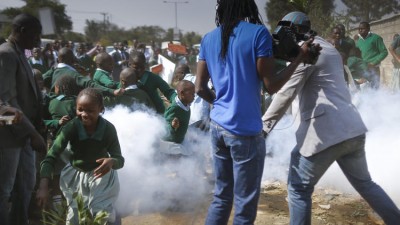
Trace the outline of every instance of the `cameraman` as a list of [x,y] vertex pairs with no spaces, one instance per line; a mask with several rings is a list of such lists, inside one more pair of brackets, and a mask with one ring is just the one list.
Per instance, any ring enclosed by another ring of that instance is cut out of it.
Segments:
[[[311,198],[315,185],[332,163],[336,161],[352,185],[359,193],[382,218],[389,225],[399,224],[400,218],[400,211],[382,188],[373,182],[368,171],[364,148],[366,128],[356,108],[351,102],[351,97],[343,76],[343,65],[341,56],[337,50],[325,40],[316,35],[314,42],[322,47],[318,60],[315,64],[299,65],[290,79],[275,96],[269,108],[262,118],[264,131],[268,133],[282,116],[293,100],[298,94],[301,119],[296,135],[297,144],[292,152],[289,169],[288,188],[290,219],[290,225],[298,224],[307,225],[311,224]],[[293,12],[286,15],[282,20],[291,22],[294,26],[294,32],[304,33],[310,31],[311,25],[308,16],[300,12]]]

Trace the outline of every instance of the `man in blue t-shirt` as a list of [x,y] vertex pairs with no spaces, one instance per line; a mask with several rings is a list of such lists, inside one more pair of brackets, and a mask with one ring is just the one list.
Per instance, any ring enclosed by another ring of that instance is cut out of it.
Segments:
[[[270,94],[278,91],[289,78],[296,68],[308,55],[308,47],[302,47],[298,56],[294,58],[291,64],[278,75],[274,71],[274,59],[272,53],[272,39],[267,29],[263,26],[254,0],[218,0],[216,22],[217,28],[206,34],[202,40],[197,71],[196,90],[198,95],[213,105],[210,115],[214,166],[216,179],[214,199],[209,208],[206,223],[218,225],[227,224],[234,201],[235,213],[233,224],[253,224],[255,220],[265,157],[265,142],[262,132],[261,109],[261,83],[263,83]],[[215,93],[210,89],[207,84],[211,77]]]

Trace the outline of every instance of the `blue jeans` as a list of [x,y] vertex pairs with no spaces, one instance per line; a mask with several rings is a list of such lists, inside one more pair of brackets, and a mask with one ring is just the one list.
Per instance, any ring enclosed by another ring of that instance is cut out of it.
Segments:
[[381,187],[372,181],[368,170],[364,148],[365,142],[365,135],[361,135],[332,146],[321,152],[309,157],[304,157],[299,153],[299,149],[295,148],[292,152],[289,170],[288,186],[290,221],[291,225],[311,225],[311,207],[312,203],[311,198],[315,185],[330,166],[335,160],[351,184],[357,191],[381,217],[387,225],[398,225],[400,222],[400,211],[394,203]]
[[[0,148],[0,224],[5,225],[23,225],[28,224],[28,209],[32,193],[34,189],[36,172],[35,167],[35,159],[34,152],[28,142],[24,147],[16,148]],[[9,202],[11,196],[12,209]]]
[[234,203],[235,212],[233,224],[253,224],[255,220],[256,216],[262,176],[266,151],[265,146],[265,140],[261,133],[255,136],[238,136],[231,133],[212,121],[210,125],[213,154],[213,163],[215,176],[216,180],[213,200],[209,208],[205,224],[208,225],[223,225],[228,223],[233,203]]

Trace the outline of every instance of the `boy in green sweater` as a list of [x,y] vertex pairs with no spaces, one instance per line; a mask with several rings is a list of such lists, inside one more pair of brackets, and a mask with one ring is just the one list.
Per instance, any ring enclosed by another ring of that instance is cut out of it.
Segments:
[[145,70],[146,62],[145,56],[143,52],[133,51],[130,56],[129,66],[137,71],[138,79],[139,77],[138,87],[145,91],[149,96],[152,100],[155,105],[157,113],[161,114],[165,112],[165,108],[163,100],[160,96],[159,91],[164,95],[169,102],[171,102],[175,94],[175,90],[169,86],[169,84],[163,80],[160,76]]
[[194,85],[192,82],[185,80],[181,80],[178,84],[176,89],[177,93],[176,97],[172,99],[171,105],[167,109],[164,114],[166,120],[168,125],[168,135],[164,140],[177,143],[182,143],[188,128],[190,116],[190,104],[194,101],[195,91]]
[[166,158],[171,158],[172,155],[179,157],[183,155],[192,155],[182,144],[186,134],[189,126],[190,114],[190,105],[193,101],[195,96],[195,87],[193,83],[187,80],[183,80],[178,82],[176,89],[177,94],[172,100],[171,104],[164,113],[164,117],[167,123],[167,134],[164,138],[160,143],[160,153],[169,156]]
[[107,97],[105,100],[105,106],[109,106],[112,107],[119,104],[126,106],[133,110],[139,106],[136,104],[142,104],[149,108],[155,110],[155,106],[147,93],[137,87],[138,78],[137,75],[137,71],[131,68],[126,68],[121,71],[120,76],[120,83],[121,87],[125,90],[123,94],[119,96],[113,97]]
[[99,85],[89,78],[82,75],[73,67],[76,62],[76,59],[71,49],[63,47],[65,48],[60,49],[58,57],[59,62],[56,69],[51,69],[44,74],[43,75],[44,85],[52,91],[54,91],[54,85],[57,79],[62,75],[66,74],[74,78],[76,82],[80,89],[83,89],[89,87],[97,88],[101,91],[103,95],[110,96],[117,96],[124,91],[120,89],[116,90]]
[[114,67],[114,62],[112,56],[105,52],[103,52],[98,54],[97,53],[95,61],[97,66],[96,72],[94,73],[93,80],[97,84],[108,88],[115,89],[119,86],[119,83],[114,81],[111,74]]
[[362,59],[368,63],[368,67],[370,72],[374,74],[371,80],[371,87],[376,89],[379,88],[380,80],[380,63],[387,57],[388,53],[383,41],[382,37],[374,33],[370,32],[370,24],[367,22],[360,22],[358,30],[359,30],[358,39],[356,42],[356,47],[360,48]]

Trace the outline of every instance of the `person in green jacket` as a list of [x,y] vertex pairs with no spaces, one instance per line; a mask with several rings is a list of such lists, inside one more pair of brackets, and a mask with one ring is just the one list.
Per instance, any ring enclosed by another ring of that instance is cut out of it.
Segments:
[[74,197],[77,193],[82,196],[84,205],[94,216],[101,211],[108,213],[108,223],[114,223],[116,219],[116,215],[114,205],[117,199],[119,192],[119,185],[118,176],[116,170],[122,168],[124,164],[124,159],[122,155],[116,129],[112,123],[100,116],[104,110],[103,97],[99,91],[93,88],[86,88],[77,95],[76,110],[77,116],[62,127],[54,143],[41,164],[40,175],[41,178],[37,195],[38,205],[43,206],[47,203],[49,191],[49,181],[52,177],[54,168],[55,161],[64,150],[69,142],[70,146],[71,156],[69,162],[61,172],[60,187],[69,207],[67,217],[67,224],[79,224],[78,207]]
[[194,101],[195,93],[195,88],[193,83],[187,80],[182,80],[177,83],[177,94],[172,100],[171,104],[164,113],[164,117],[166,121],[167,129],[167,133],[163,140],[160,140],[159,153],[156,157],[156,160],[163,162],[166,160],[173,158],[179,158],[182,156],[188,156],[194,154],[190,150],[183,145],[182,144],[185,138],[189,125],[191,111],[190,110],[190,104]]
[[177,95],[172,101],[171,105],[167,109],[164,114],[164,118],[165,118],[167,122],[167,126],[168,134],[165,140],[176,143],[182,143],[188,128],[190,117],[190,105],[194,99],[195,90],[194,85],[192,82],[185,80],[180,80],[177,85]]
[[61,127],[76,116],[76,97],[79,92],[79,88],[76,84],[74,78],[68,75],[63,75],[55,82],[55,95],[50,98],[52,98],[49,103],[48,110],[51,118],[45,121],[46,125],[53,135],[54,139],[56,134]]
[[165,112],[165,107],[164,102],[160,96],[158,89],[164,95],[170,103],[176,94],[174,89],[170,87],[168,83],[164,81],[161,77],[157,75],[145,70],[146,62],[145,58],[144,53],[137,51],[133,51],[130,56],[129,66],[137,71],[137,73],[139,80],[138,87],[145,91],[150,97],[155,105],[157,113],[162,114]]
[[64,47],[59,50],[58,54],[58,59],[59,63],[57,64],[57,68],[51,69],[44,74],[43,73],[43,78],[45,87],[49,88],[53,93],[56,80],[62,75],[66,74],[72,76],[75,80],[77,85],[82,89],[89,87],[92,87],[100,89],[103,95],[111,96],[115,96],[120,94],[124,91],[120,89],[115,90],[97,84],[92,80],[88,77],[81,75],[74,67],[75,62],[76,64],[76,59],[71,49]]
[[103,52],[98,54],[97,53],[95,61],[97,66],[96,72],[94,73],[93,80],[94,81],[99,85],[103,86],[107,88],[115,89],[119,87],[119,83],[113,80],[111,72],[112,73],[114,66],[114,62],[112,56],[105,52]]
[[380,82],[380,63],[387,57],[388,53],[383,41],[382,37],[370,31],[370,24],[367,22],[361,22],[358,29],[359,31],[358,38],[356,42],[356,47],[360,48],[362,59],[368,63],[368,67],[370,72],[374,74],[373,79],[369,81],[371,82],[371,87],[376,89],[379,88]]
[[120,81],[121,87],[125,90],[123,94],[119,96],[111,97],[105,97],[105,106],[113,107],[117,105],[123,105],[133,110],[139,108],[143,105],[150,109],[155,110],[154,104],[149,96],[146,92],[141,89],[137,87],[138,80],[137,75],[137,71],[131,68],[126,68],[121,71],[120,76]]

